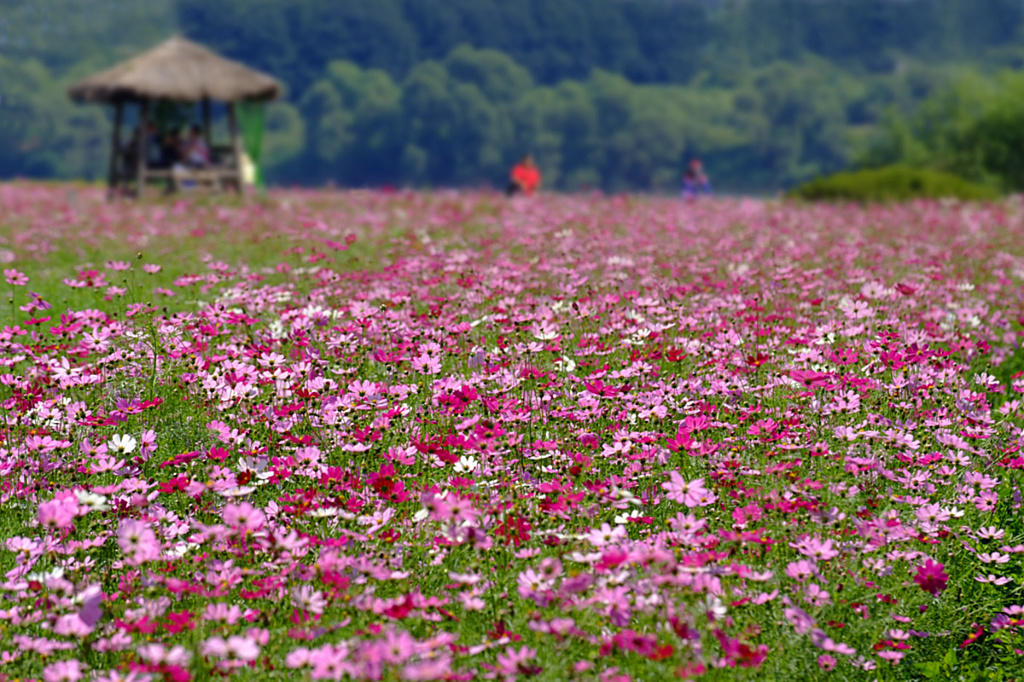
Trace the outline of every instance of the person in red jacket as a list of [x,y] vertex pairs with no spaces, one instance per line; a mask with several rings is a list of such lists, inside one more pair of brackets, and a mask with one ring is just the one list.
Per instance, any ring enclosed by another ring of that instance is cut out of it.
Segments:
[[506,191],[509,196],[520,193],[530,196],[535,193],[541,184],[541,175],[539,170],[536,166],[531,155],[527,155],[511,170],[511,181]]

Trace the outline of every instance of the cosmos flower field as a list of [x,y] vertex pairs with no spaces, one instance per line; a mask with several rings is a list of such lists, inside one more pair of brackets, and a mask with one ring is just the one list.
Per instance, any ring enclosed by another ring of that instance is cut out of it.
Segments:
[[0,261],[4,277],[0,345],[0,680],[601,680],[1024,680],[1024,520],[1021,515],[1024,445],[1024,205],[1014,199],[991,205],[933,203],[863,208],[724,199],[687,204],[674,199],[576,196],[508,200],[492,193],[281,192],[242,203],[107,203],[99,190],[14,183],[0,187]]

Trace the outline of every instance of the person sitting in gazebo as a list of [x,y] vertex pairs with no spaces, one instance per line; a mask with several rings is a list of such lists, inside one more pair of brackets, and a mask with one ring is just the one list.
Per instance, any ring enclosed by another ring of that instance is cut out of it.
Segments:
[[192,125],[187,138],[181,142],[178,152],[179,162],[172,167],[172,172],[178,177],[182,187],[194,187],[195,181],[186,178],[188,171],[207,167],[210,163],[210,151],[202,135],[201,127],[197,125]]
[[210,165],[210,150],[202,136],[202,128],[198,125],[191,125],[189,137],[183,142],[181,153],[181,157],[185,165],[190,168],[202,168]]
[[179,164],[181,160],[181,155],[182,143],[179,129],[172,129],[165,135],[161,145],[161,155],[160,168],[170,169]]

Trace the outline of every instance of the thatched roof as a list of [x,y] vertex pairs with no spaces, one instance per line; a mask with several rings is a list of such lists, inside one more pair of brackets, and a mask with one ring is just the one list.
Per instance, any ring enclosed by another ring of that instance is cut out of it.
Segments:
[[85,102],[111,102],[128,100],[157,99],[192,102],[208,99],[222,101],[276,99],[282,92],[282,85],[270,76],[223,57],[202,46],[181,37],[174,37],[149,51],[83,80],[69,88],[68,93],[73,100]]

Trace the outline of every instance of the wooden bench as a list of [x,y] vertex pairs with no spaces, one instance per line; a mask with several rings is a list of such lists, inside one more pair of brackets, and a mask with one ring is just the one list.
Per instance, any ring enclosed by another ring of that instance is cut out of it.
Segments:
[[177,192],[187,189],[194,189],[210,191],[221,191],[227,189],[231,189],[237,192],[241,192],[241,175],[238,169],[233,166],[216,165],[200,168],[187,168],[183,167],[154,169],[146,169],[143,174],[143,183],[156,182],[165,182],[168,192]]

